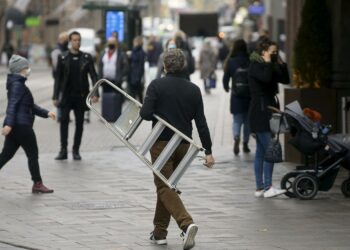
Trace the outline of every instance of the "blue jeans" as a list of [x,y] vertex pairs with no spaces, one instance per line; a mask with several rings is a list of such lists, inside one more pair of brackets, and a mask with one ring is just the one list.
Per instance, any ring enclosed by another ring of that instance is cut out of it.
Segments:
[[238,114],[234,114],[233,117],[233,132],[234,138],[240,138],[242,124],[243,126],[243,141],[244,143],[248,143],[250,134],[250,131],[248,123],[248,118],[247,120],[248,114],[246,113],[240,113]]
[[260,189],[268,190],[272,185],[272,177],[274,164],[273,163],[265,162],[264,159],[265,152],[268,146],[270,141],[271,141],[272,135],[270,132],[262,132],[260,133],[256,133],[256,153],[255,157],[254,166],[256,182],[256,186],[257,190],[262,190]]

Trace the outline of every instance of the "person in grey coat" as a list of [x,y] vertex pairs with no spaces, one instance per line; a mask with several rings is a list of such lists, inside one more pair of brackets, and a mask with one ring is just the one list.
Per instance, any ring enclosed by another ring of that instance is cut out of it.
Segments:
[[199,62],[200,76],[202,80],[203,78],[204,88],[207,94],[211,91],[210,90],[209,82],[212,77],[215,77],[215,73],[217,61],[217,55],[211,45],[209,40],[206,40],[204,43],[202,48],[200,52]]

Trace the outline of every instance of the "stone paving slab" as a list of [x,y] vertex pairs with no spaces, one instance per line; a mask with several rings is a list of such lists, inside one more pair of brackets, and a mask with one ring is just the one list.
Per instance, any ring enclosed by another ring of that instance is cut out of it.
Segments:
[[[52,160],[53,154],[48,153],[42,154],[41,159],[45,166],[42,170],[46,183],[55,189],[55,193],[51,195],[34,195],[30,193],[30,182],[24,155],[17,155],[0,173],[0,195],[2,199],[0,206],[0,238],[21,245],[25,245],[41,249],[181,249],[180,232],[173,220],[170,227],[167,247],[158,247],[148,243],[148,236],[152,228],[153,211],[155,203],[155,192],[150,171],[124,147],[114,151],[97,152],[85,155],[83,161],[77,164],[71,160],[64,162],[56,162]],[[189,210],[200,227],[197,239],[197,249],[346,249],[348,245],[350,205],[349,200],[342,197],[338,186],[345,175],[340,176],[334,188],[329,192],[319,194],[313,201],[301,201],[284,197],[272,199],[257,199],[253,197],[254,178],[251,166],[252,158],[248,156],[239,161],[228,154],[223,148],[218,156],[226,163],[218,163],[215,169],[208,170],[196,161],[180,182],[179,187],[183,192],[182,197]],[[278,164],[274,178],[276,183],[292,166],[287,164]]]

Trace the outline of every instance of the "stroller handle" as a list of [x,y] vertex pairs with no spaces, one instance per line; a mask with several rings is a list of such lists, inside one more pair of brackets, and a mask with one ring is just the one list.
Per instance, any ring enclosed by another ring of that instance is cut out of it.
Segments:
[[271,106],[267,106],[267,108],[271,110],[272,112],[277,113],[281,113],[283,112],[279,109],[275,107]]

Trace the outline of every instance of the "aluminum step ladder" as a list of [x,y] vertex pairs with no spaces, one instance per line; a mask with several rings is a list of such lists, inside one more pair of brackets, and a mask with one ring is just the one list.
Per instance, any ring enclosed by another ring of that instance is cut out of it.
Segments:
[[[204,148],[198,145],[190,138],[185,135],[160,117],[154,114],[157,122],[143,143],[139,146],[134,145],[129,141],[139,127],[143,120],[139,113],[142,105],[137,101],[111,82],[105,79],[100,79],[91,90],[87,98],[86,102],[89,108],[104,122],[105,126],[111,130],[116,137],[120,140],[144,163],[166,184],[172,189],[178,193],[182,193],[175,187],[191,163],[200,151],[204,151]],[[109,122],[104,119],[101,114],[92,104],[92,97],[99,89],[102,84],[110,85],[114,89],[129,100],[126,107],[122,110],[120,117],[114,122]],[[165,178],[161,171],[165,164],[179,145],[183,140],[187,141],[190,145],[189,149],[169,179]],[[171,129],[174,133],[174,134],[166,146],[153,164],[146,157],[147,154],[165,128]]]

